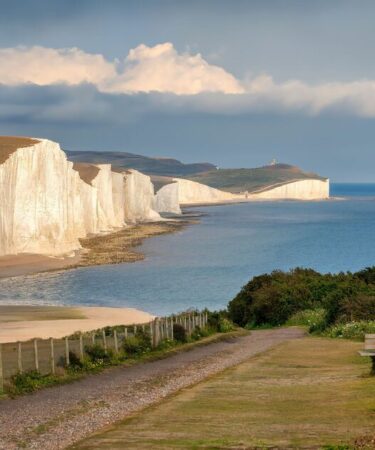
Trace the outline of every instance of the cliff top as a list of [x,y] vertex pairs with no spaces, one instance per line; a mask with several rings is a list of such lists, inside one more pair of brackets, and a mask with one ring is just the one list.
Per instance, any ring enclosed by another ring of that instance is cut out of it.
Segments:
[[73,170],[77,171],[78,172],[80,177],[84,182],[88,184],[92,184],[92,182],[96,177],[98,174],[100,170],[97,166],[91,164],[85,163],[79,163],[75,162],[73,165]]
[[9,157],[13,153],[20,148],[31,147],[41,141],[27,137],[11,136],[0,136],[0,164],[3,164]]
[[220,169],[186,177],[185,178],[222,190],[234,193],[238,193],[246,191],[251,192],[263,190],[270,186],[281,185],[295,181],[309,179],[326,180],[326,178],[310,172],[306,172],[295,166],[284,164],[277,164],[249,169],[245,168],[239,169]]
[[125,152],[97,151],[66,151],[69,160],[75,162],[81,162],[95,164],[107,163],[112,165],[113,170],[117,167],[122,171],[129,169],[134,169],[148,175],[155,175],[175,177],[179,177],[188,176],[192,174],[214,170],[215,166],[209,163],[201,163],[185,164],[178,160],[171,158],[149,157]]

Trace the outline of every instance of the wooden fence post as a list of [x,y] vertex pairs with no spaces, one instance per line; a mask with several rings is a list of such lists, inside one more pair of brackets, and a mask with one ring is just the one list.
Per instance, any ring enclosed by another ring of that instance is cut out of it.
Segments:
[[70,365],[69,348],[69,342],[68,337],[65,337],[65,352],[66,366],[68,366]]
[[38,346],[37,339],[34,339],[34,362],[35,370],[38,371],[39,371],[39,367],[38,350]]
[[83,337],[82,333],[80,333],[79,338],[79,346],[80,358],[81,362],[83,361],[84,357],[84,352],[83,341]]
[[160,326],[159,320],[160,319],[156,318],[155,319],[153,322],[153,347],[157,347],[159,343],[160,339],[160,333],[159,324]]
[[125,327],[124,332],[124,338],[127,339],[128,337],[128,331],[127,327]]
[[105,353],[107,353],[107,343],[106,338],[105,329],[102,329],[103,345]]
[[134,335],[136,335],[137,329],[137,325],[134,325],[133,330]]
[[19,373],[23,374],[22,359],[22,343],[20,342],[19,341],[17,346],[18,348],[17,356],[18,362],[18,369]]
[[149,325],[150,331],[149,329],[150,333],[151,344],[153,344],[153,322],[150,322]]
[[95,332],[92,332],[91,335],[92,345],[95,345]]
[[0,342],[0,392],[4,391],[3,390],[4,382],[3,367],[2,350],[2,345]]
[[117,355],[118,353],[118,343],[117,332],[115,328],[114,333],[114,341],[115,351]]
[[173,331],[174,320],[173,315],[170,320],[171,322],[171,339],[173,342],[174,338],[174,329]]
[[55,372],[55,365],[54,348],[54,342],[53,338],[50,338],[50,356],[51,372],[54,376]]

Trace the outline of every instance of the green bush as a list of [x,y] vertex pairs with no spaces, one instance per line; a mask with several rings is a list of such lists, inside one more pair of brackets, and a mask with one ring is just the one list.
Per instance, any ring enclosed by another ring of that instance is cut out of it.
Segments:
[[375,333],[375,321],[356,321],[358,322],[340,323],[332,326],[326,330],[325,335],[332,338],[340,338],[360,340],[363,341],[366,333],[367,334]]
[[233,322],[228,319],[224,317],[221,317],[218,324],[218,331],[221,333],[227,333],[233,331],[235,328]]
[[105,350],[102,346],[98,344],[94,344],[94,345],[87,346],[85,347],[85,351],[89,358],[91,362],[102,364],[106,364],[110,363],[113,358],[113,350],[109,349],[106,352]]
[[228,305],[228,316],[236,325],[258,327],[264,324],[275,326],[286,324],[297,313],[308,310],[326,310],[325,321],[319,320],[311,329],[316,331],[339,322],[375,320],[375,266],[356,273],[321,274],[311,269],[296,268],[287,272],[277,271],[252,278]]
[[309,332],[315,332],[324,330],[326,323],[326,311],[322,308],[320,308],[315,310],[311,310],[311,309],[300,311],[291,316],[286,323],[286,325],[293,326],[305,326],[309,328]]
[[43,375],[39,372],[35,370],[16,374],[11,379],[11,384],[7,388],[7,392],[11,395],[30,393],[39,389],[46,387],[51,386],[59,382],[60,377],[53,375]]
[[173,326],[173,336],[176,341],[183,343],[187,342],[187,337],[185,328],[180,324],[176,323],[174,323]]
[[123,348],[125,352],[128,356],[136,356],[151,351],[152,344],[150,335],[146,332],[139,328],[135,336],[130,337],[124,341]]

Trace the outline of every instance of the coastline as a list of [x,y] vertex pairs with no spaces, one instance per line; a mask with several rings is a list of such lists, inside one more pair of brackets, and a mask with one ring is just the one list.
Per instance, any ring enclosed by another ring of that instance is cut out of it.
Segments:
[[83,267],[112,264],[129,263],[143,260],[146,256],[141,252],[134,249],[140,246],[144,240],[153,237],[176,232],[191,224],[197,223],[196,219],[193,215],[185,214],[185,216],[175,218],[162,221],[142,223],[132,226],[128,226],[113,232],[84,238],[80,239],[82,249],[77,251],[71,256],[51,257],[42,255],[30,254],[11,255],[0,257],[0,279],[36,274],[46,272],[52,272],[64,270],[71,270]]
[[35,338],[45,339],[50,338],[61,338],[72,334],[76,332],[85,332],[90,331],[108,326],[137,324],[146,323],[154,319],[154,316],[146,312],[132,308],[98,307],[23,306],[0,305],[0,343],[23,341]]

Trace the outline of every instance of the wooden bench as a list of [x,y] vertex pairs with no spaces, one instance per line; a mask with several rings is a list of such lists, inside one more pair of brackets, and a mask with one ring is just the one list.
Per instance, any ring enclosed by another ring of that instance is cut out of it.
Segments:
[[370,357],[372,361],[372,365],[371,374],[375,376],[375,334],[366,334],[365,337],[365,341],[364,350],[363,350],[358,353],[362,356]]

